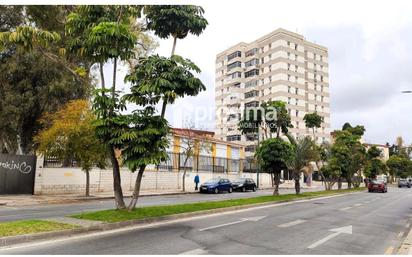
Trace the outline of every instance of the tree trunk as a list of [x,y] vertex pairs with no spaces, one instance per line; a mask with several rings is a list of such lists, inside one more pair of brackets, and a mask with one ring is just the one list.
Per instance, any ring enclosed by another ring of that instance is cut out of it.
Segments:
[[89,170],[85,170],[86,176],[86,184],[85,195],[86,197],[90,196],[90,175]]
[[113,169],[113,187],[116,205],[117,210],[118,209],[125,209],[126,207],[124,200],[121,184],[121,179],[120,170],[118,162],[116,158],[114,149],[110,146],[109,152]]
[[296,175],[294,178],[295,182],[295,190],[296,194],[300,194],[300,175]]
[[338,180],[338,190],[341,190],[342,188],[342,182],[340,177]]
[[351,178],[347,178],[347,185],[348,189],[351,189],[352,187],[352,179]]
[[171,57],[172,56],[175,54],[176,45],[177,41],[177,37],[175,36],[173,36],[173,45],[171,53]]
[[185,185],[186,171],[187,171],[186,166],[187,162],[189,157],[186,155],[186,158],[184,162],[184,170],[182,180],[182,191],[185,192]]
[[101,61],[99,64],[100,71],[101,83],[102,90],[103,89],[105,89],[105,80],[104,75],[103,64]]
[[116,85],[117,69],[117,58],[114,58],[114,65],[113,72],[112,91],[112,96],[113,100],[115,97],[116,89]]
[[[165,116],[166,108],[168,100],[168,99],[166,96],[163,100],[162,108],[161,113],[161,117],[164,118]],[[173,45],[171,53],[171,55],[172,57],[175,53],[176,45],[177,41],[177,37],[175,36],[173,36]]]
[[274,185],[275,183],[273,195],[275,196],[279,195],[279,189],[280,177],[279,179],[280,175],[279,172],[275,172],[274,177]]
[[140,192],[141,182],[146,165],[142,165],[139,169],[137,179],[136,177],[135,185],[132,198],[130,204],[129,203],[128,210],[130,211],[134,209],[135,209],[136,205],[137,204]]
[[270,173],[271,178],[271,182],[273,188],[274,186],[274,177],[273,173]]

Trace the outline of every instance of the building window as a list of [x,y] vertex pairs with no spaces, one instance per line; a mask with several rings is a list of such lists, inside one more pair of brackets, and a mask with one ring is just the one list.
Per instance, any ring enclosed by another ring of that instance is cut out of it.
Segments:
[[292,92],[291,91],[291,86],[288,86],[288,93]]
[[253,141],[257,140],[257,134],[247,134],[246,137],[246,141]]
[[227,66],[227,69],[228,71],[237,67],[241,67],[241,62],[239,61],[235,61],[237,62],[232,63]]
[[272,71],[272,65],[269,66],[269,71]]
[[320,61],[323,61],[323,57],[324,56],[320,55]]
[[233,86],[237,88],[240,88],[241,87],[241,83],[235,83]]
[[269,82],[272,82],[272,76],[269,76]]
[[299,100],[297,98],[296,100],[296,105],[300,104],[299,103]]
[[290,70],[291,64],[288,63],[287,66],[287,70]]
[[249,81],[245,83],[245,88],[254,87],[252,86],[257,86],[258,85],[258,81],[256,80],[251,80],[253,81]]
[[290,53],[288,51],[287,54],[288,59],[290,59]]
[[298,95],[299,91],[299,89],[297,88],[295,88],[295,94]]
[[295,59],[297,62],[298,58],[298,55],[295,54]]
[[270,50],[272,45],[272,44],[270,42],[269,47]]
[[299,49],[298,48],[298,45],[296,43],[295,45],[295,50]]
[[259,64],[259,60],[257,59],[254,59],[250,60],[246,62],[245,63],[245,67],[247,67],[254,66]]
[[254,48],[250,50],[245,53],[245,57],[253,56],[254,55],[258,53],[258,48]]
[[258,107],[259,106],[259,102],[257,101],[253,101],[251,102],[245,103],[245,108],[254,107]]
[[228,60],[229,61],[237,57],[241,57],[241,53],[240,51],[236,51],[236,52],[229,54],[227,58]]
[[273,59],[272,58],[272,54],[269,54],[269,60]]
[[[291,97],[288,97],[288,104],[291,104]],[[290,111],[289,110],[289,112],[290,112]]]
[[254,76],[259,75],[259,71],[258,69],[254,69],[247,72],[245,72],[245,78],[251,77]]
[[296,75],[295,77],[295,81],[297,84],[298,80],[298,77]]
[[300,122],[296,121],[296,128],[299,128],[299,123]]
[[287,41],[287,46],[290,46],[290,41]]
[[241,135],[230,135],[232,136],[227,136],[227,141],[240,141],[241,139]]
[[241,72],[235,72],[230,74],[229,73],[229,77],[232,79],[239,78],[241,78]]
[[246,92],[244,95],[245,100],[247,98],[249,98],[254,97],[259,95],[259,91],[255,90],[251,90],[253,91]]
[[287,80],[290,81],[290,77],[291,77],[288,73],[287,78]]
[[300,116],[299,115],[299,111],[297,109],[295,113],[296,117]]
[[323,82],[323,75],[321,75],[321,82]]
[[249,145],[251,146],[246,146],[245,148],[245,152],[255,152],[256,146],[254,145]]

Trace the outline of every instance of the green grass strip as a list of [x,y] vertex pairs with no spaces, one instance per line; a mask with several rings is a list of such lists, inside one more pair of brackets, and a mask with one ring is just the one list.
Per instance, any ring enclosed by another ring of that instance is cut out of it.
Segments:
[[14,236],[19,235],[36,233],[54,231],[64,230],[69,229],[76,228],[77,226],[66,224],[48,221],[36,220],[21,220],[23,221],[4,222],[0,224],[0,237]]
[[273,202],[280,202],[306,198],[311,197],[324,196],[333,194],[353,192],[365,190],[365,187],[360,188],[337,190],[313,192],[305,192],[298,195],[294,194],[287,194],[276,196],[262,196],[250,198],[226,200],[222,201],[199,202],[174,205],[153,206],[137,208],[133,211],[121,210],[106,210],[94,212],[87,212],[70,216],[74,218],[106,222],[111,223],[132,220],[155,217],[184,213],[215,209],[236,206]]

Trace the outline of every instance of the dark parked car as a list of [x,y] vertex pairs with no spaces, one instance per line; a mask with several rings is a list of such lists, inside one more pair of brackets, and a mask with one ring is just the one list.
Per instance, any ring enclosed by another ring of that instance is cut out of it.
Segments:
[[406,179],[399,179],[398,183],[398,187],[400,188],[402,187],[406,187],[411,188],[411,183]]
[[387,191],[387,186],[385,182],[381,180],[373,180],[368,183],[368,191],[371,192],[379,192],[386,193]]
[[220,192],[226,191],[230,193],[233,191],[232,184],[228,179],[220,178],[214,178],[200,185],[200,193],[216,193],[216,194]]
[[238,191],[246,192],[248,190],[256,191],[257,187],[256,184],[253,179],[249,178],[239,178],[232,182],[232,184],[233,190]]

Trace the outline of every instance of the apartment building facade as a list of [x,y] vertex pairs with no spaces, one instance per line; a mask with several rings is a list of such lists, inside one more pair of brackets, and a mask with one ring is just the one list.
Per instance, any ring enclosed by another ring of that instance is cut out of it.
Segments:
[[223,140],[245,143],[245,156],[253,155],[257,142],[257,137],[250,135],[242,135],[238,129],[237,125],[245,108],[252,107],[258,107],[263,102],[280,100],[286,103],[291,117],[293,127],[289,132],[296,137],[312,135],[312,131],[306,128],[303,118],[305,114],[316,112],[325,118],[321,127],[315,133],[317,142],[330,141],[330,114],[328,50],[326,47],[307,41],[303,36],[283,29],[278,29],[250,43],[239,43],[218,54],[216,58],[215,94],[216,110],[216,137]]

